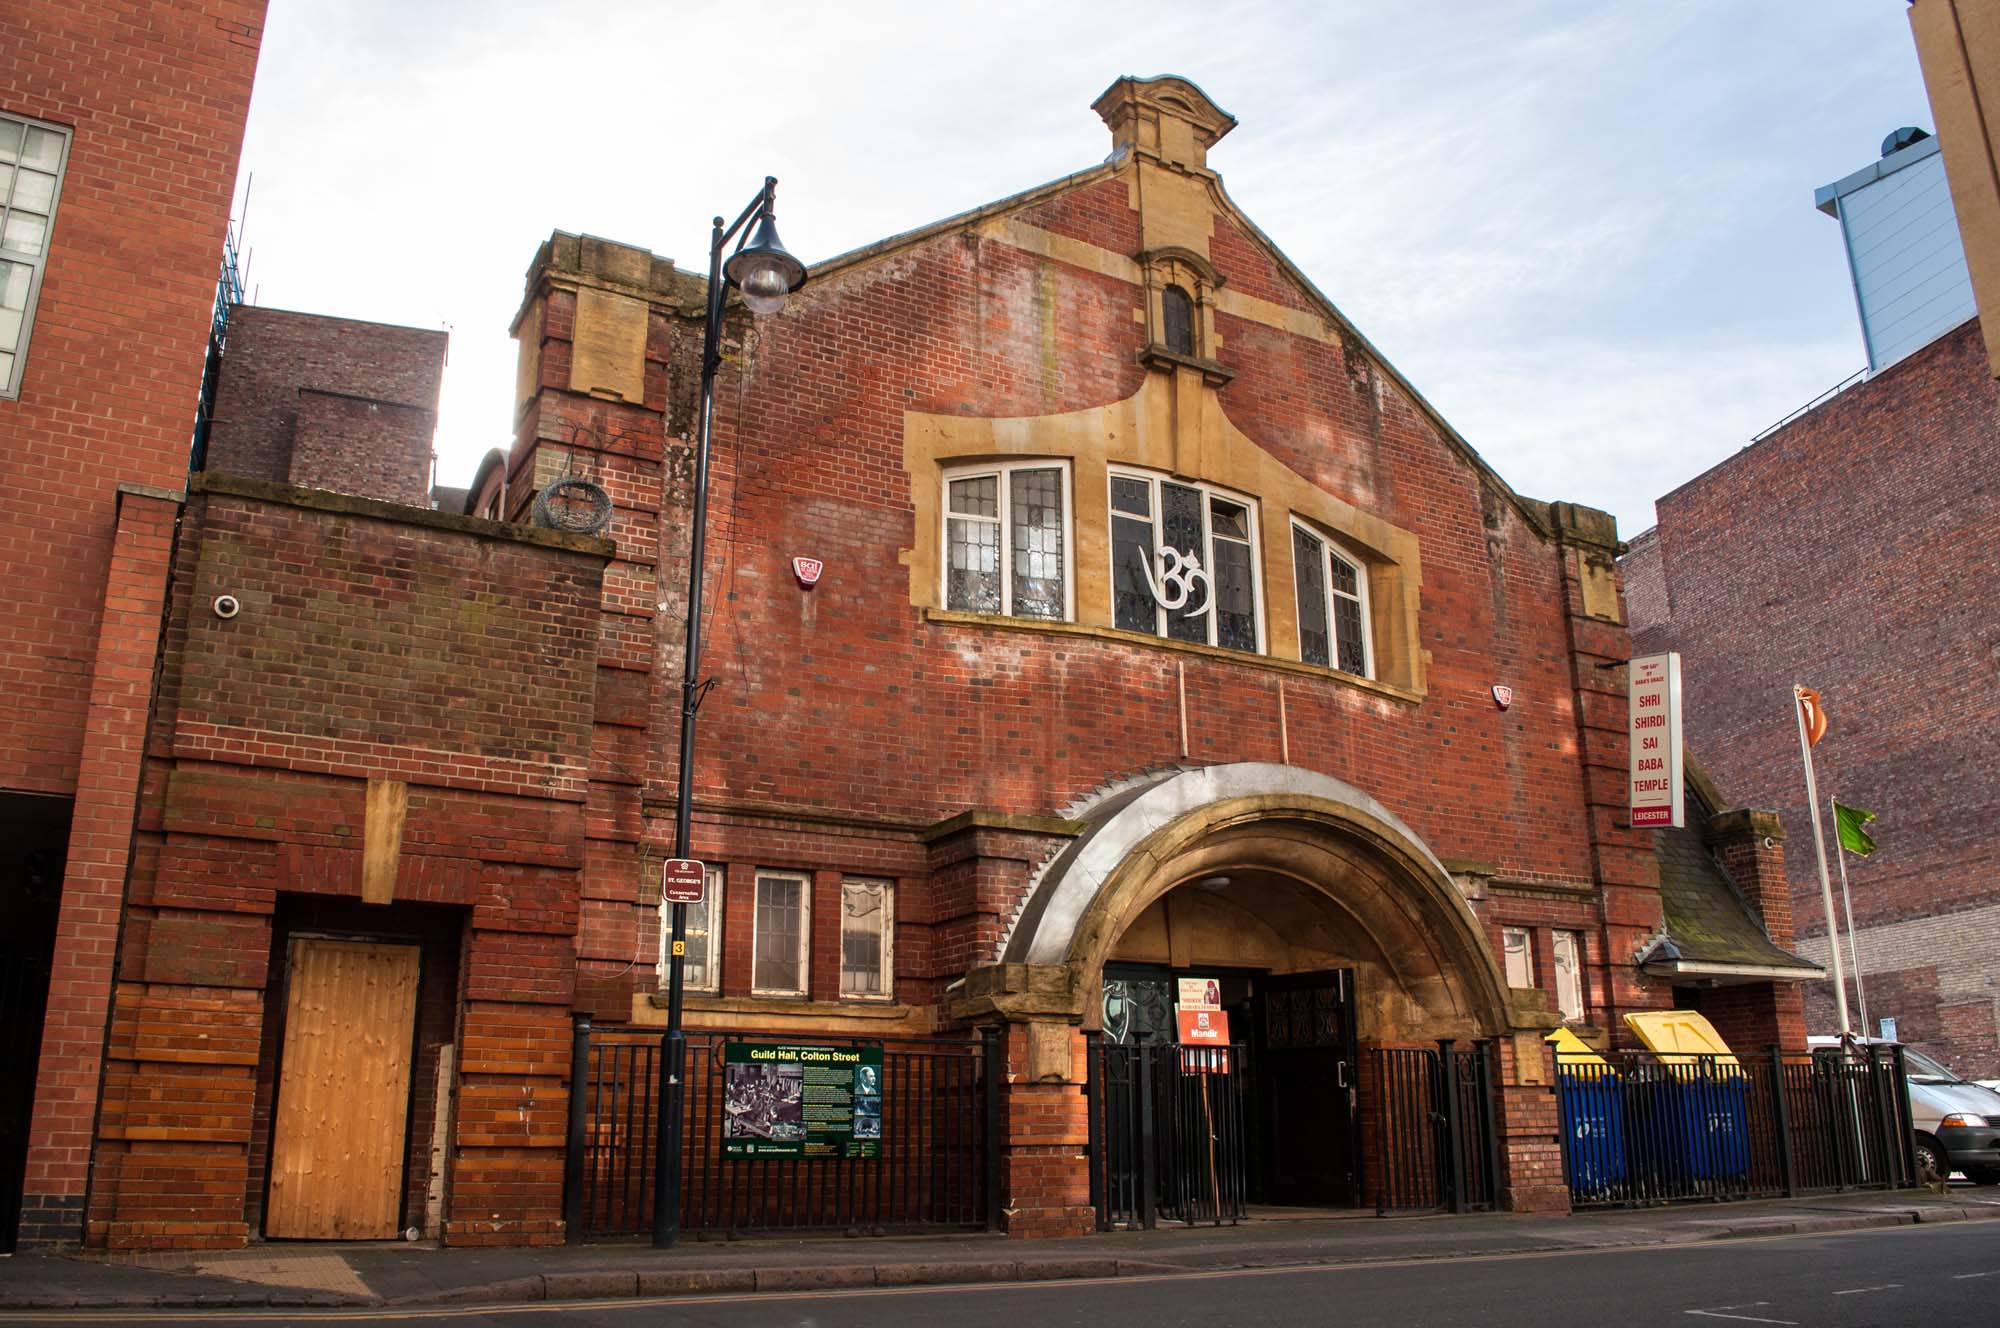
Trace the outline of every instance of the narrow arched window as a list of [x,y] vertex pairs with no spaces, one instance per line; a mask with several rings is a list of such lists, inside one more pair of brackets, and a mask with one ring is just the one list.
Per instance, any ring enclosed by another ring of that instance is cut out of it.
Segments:
[[1163,290],[1162,299],[1164,343],[1168,350],[1179,354],[1191,356],[1195,355],[1191,302],[1187,292],[1178,286],[1170,285]]

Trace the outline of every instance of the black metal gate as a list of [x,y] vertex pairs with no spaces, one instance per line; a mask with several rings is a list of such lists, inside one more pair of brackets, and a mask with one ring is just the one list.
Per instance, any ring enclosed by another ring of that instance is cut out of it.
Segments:
[[[997,1132],[1001,1073],[998,1038],[917,1040],[811,1039],[817,1045],[881,1045],[883,1104],[879,1158],[732,1158],[723,1156],[724,1047],[729,1042],[780,1043],[771,1035],[701,1031],[688,1034],[681,1214],[686,1230],[728,1232],[833,1228],[863,1231],[997,1227]],[[657,1029],[597,1028],[578,1018],[572,1064],[581,1068],[571,1098],[565,1189],[565,1218],[572,1240],[644,1234],[652,1228],[661,1036]]]
[[1108,1043],[1095,1033],[1087,1035],[1091,1189],[1100,1229],[1126,1227],[1153,1228],[1161,1218],[1190,1225],[1233,1223],[1244,1218],[1247,1183],[1245,1049],[1239,1044],[1226,1047],[1186,1047],[1142,1042],[1124,1045]]
[[1856,1189],[1892,1189],[1917,1184],[1905,1072],[1900,1047],[1859,1047],[1820,1056],[1791,1056],[1774,1049],[1762,1057],[1673,1055],[1626,1051],[1557,1055],[1557,1083],[1566,1181],[1574,1208],[1647,1205],[1693,1200],[1730,1200]]
[[1361,1088],[1373,1135],[1364,1145],[1376,1208],[1381,1213],[1449,1210],[1458,1213],[1492,1210],[1497,1201],[1498,1145],[1493,1108],[1494,1074],[1492,1044],[1482,1040],[1463,1050],[1446,1040],[1434,1048],[1373,1048]]

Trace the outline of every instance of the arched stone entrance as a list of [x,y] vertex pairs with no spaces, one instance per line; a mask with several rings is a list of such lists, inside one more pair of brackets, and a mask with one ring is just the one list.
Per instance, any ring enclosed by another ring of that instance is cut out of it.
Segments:
[[1032,888],[1003,951],[1002,963],[1062,967],[1084,1027],[1097,1024],[1089,999],[1107,962],[1144,955],[1287,972],[1352,966],[1365,989],[1360,1022],[1363,1037],[1399,1041],[1498,1035],[1511,1025],[1505,986],[1478,923],[1443,865],[1414,832],[1367,794],[1330,776],[1278,764],[1242,763],[1165,774],[1113,793],[1079,817],[1090,827],[1051,864]]
[[[1155,998],[1178,976],[1214,976],[1221,982],[1234,1040],[1258,1045],[1261,1147],[1267,1173],[1293,1174],[1298,1154],[1276,1159],[1272,1133],[1297,1138],[1306,1127],[1342,1135],[1327,1147],[1349,1150],[1355,1162],[1346,1183],[1324,1186],[1313,1202],[1359,1202],[1363,1123],[1355,1094],[1361,1052],[1394,1047],[1436,1047],[1440,1040],[1495,1040],[1497,1065],[1508,1079],[1546,1085],[1535,1012],[1517,1013],[1482,930],[1447,870],[1416,833],[1367,793],[1329,776],[1278,764],[1243,763],[1163,773],[1110,791],[1073,813],[1086,829],[1035,878],[993,965],[969,973],[966,985],[1006,1019],[1030,1025],[1021,1038],[1021,1083],[1055,1083],[1078,1032],[1104,1030],[1108,973],[1116,1012],[1134,983],[1156,983]],[[1271,1002],[1305,988],[1337,1007],[1346,1032],[1329,1037],[1323,1062],[1264,1054]],[[1535,1063],[1516,1076],[1512,1063],[1523,1050]],[[1152,1033],[1172,1041],[1172,1016]],[[1343,1096],[1339,1111],[1324,1097],[1337,1085]],[[1265,1186],[1264,1197],[1299,1202]],[[1109,1038],[1123,1040],[1115,1012]]]

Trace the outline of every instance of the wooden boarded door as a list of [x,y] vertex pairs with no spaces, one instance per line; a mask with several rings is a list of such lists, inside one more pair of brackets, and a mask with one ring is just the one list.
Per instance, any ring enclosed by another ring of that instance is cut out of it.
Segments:
[[362,1240],[394,1238],[399,1221],[420,953],[419,947],[301,937],[290,942],[287,1012],[273,1135],[266,1231],[269,1238]]

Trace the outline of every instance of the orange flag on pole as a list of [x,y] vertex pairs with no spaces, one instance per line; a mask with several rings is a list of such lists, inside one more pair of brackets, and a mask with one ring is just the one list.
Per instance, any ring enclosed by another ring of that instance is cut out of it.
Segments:
[[1827,734],[1828,720],[1820,695],[1812,689],[1798,685],[1795,689],[1795,695],[1802,714],[1808,745],[1815,746]]
[[1852,1033],[1847,1003],[1842,959],[1821,822],[1815,772],[1811,748],[1826,735],[1828,720],[1820,695],[1813,689],[1794,684],[1795,720],[1798,726],[1808,805],[1810,812],[1829,943],[1829,956],[1841,1036],[1845,1041]]

